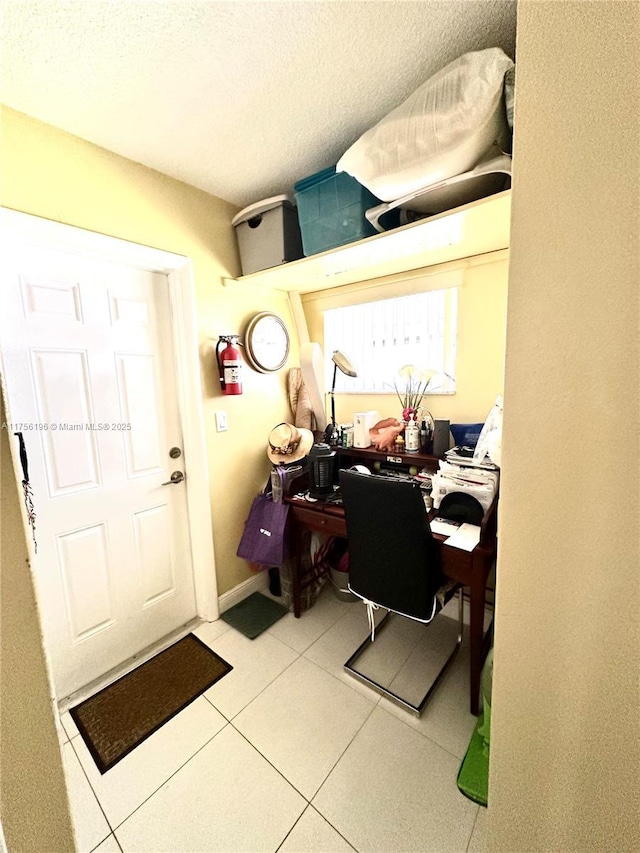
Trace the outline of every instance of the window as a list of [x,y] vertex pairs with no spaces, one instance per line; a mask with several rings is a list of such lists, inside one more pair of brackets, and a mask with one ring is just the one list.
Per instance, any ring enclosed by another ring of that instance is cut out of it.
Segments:
[[431,382],[430,393],[455,393],[455,372],[457,317],[457,287],[325,310],[324,315],[324,338],[327,368],[326,383],[331,388],[334,367],[329,357],[334,350],[339,350],[347,356],[358,372],[357,378],[348,377],[337,370],[336,391],[343,393],[394,393],[394,377],[402,366],[412,364],[420,369],[435,370],[438,374]]

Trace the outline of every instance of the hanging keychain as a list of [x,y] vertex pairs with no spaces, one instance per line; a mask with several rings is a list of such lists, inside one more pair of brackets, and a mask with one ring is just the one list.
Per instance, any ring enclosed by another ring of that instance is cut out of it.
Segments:
[[37,543],[35,535],[35,522],[36,516],[33,503],[33,494],[29,480],[28,469],[28,462],[25,443],[22,432],[17,432],[13,434],[18,437],[19,443],[19,451],[23,474],[22,486],[24,495],[25,506],[27,514],[28,522],[32,530],[32,536],[34,544],[34,550],[37,554]]

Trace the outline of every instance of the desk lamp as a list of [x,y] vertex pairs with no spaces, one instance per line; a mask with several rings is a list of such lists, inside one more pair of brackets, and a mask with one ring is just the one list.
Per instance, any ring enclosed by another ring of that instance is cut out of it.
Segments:
[[325,442],[330,445],[336,445],[338,442],[338,436],[335,413],[335,390],[337,371],[338,367],[345,375],[352,377],[357,377],[357,373],[350,361],[342,352],[335,350],[332,355],[332,360],[334,364],[332,387],[330,392],[331,400],[331,421],[328,425],[325,431]]

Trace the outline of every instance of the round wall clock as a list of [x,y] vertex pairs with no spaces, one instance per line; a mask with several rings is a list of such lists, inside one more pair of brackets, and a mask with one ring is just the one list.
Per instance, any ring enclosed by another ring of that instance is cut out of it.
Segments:
[[263,373],[269,373],[276,372],[284,366],[288,358],[290,343],[288,331],[282,320],[276,315],[270,312],[260,312],[250,321],[245,332],[244,339],[246,356],[251,366],[256,370]]

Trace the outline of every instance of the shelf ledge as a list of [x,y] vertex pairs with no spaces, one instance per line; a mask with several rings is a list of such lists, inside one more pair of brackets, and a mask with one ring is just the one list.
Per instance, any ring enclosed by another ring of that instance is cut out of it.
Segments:
[[511,201],[511,191],[507,190],[429,218],[322,253],[234,279],[222,279],[224,285],[240,283],[288,292],[308,293],[472,257],[509,248]]

